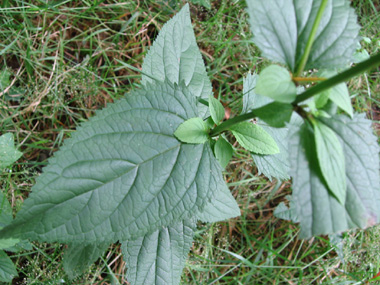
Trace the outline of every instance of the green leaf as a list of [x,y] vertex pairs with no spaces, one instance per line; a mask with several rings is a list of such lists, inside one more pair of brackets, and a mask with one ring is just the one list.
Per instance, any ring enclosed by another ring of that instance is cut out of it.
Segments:
[[279,148],[279,153],[270,155],[265,155],[252,153],[252,157],[254,162],[257,167],[259,174],[263,174],[271,180],[273,177],[280,180],[285,180],[289,179],[289,169],[290,167],[288,155],[288,143],[287,139],[288,129],[286,128],[274,128],[266,125],[262,125],[262,127],[274,140]]
[[[0,72],[0,92],[5,92],[4,94],[3,94],[5,99],[8,100],[20,100],[21,96],[25,94],[25,90],[23,90],[17,87],[13,86],[11,86],[11,79],[10,81],[11,74],[7,68],[3,68]],[[7,89],[8,90],[6,93],[5,90]]]
[[18,239],[14,239],[10,238],[8,239],[0,239],[0,250],[6,249],[14,246],[21,241]]
[[[317,103],[317,108],[321,108],[326,105],[328,98],[333,102],[340,108],[352,117],[353,115],[353,109],[349,92],[346,83],[342,83],[337,85],[332,88],[327,90],[320,94],[315,99]],[[336,75],[336,72],[328,71],[322,71],[319,76],[328,78]]]
[[348,89],[346,83],[336,85],[333,89],[332,87],[331,92],[329,98],[332,101],[340,108],[347,113],[351,117],[353,117],[353,109]]
[[16,150],[14,146],[14,141],[13,134],[9,133],[5,134],[0,136],[0,170],[11,165],[16,161],[22,156],[22,153]]
[[20,241],[16,244],[13,246],[5,248],[5,249],[7,252],[11,252],[16,253],[22,251],[29,251],[33,249],[33,245],[28,241],[27,240],[23,240],[21,241]]
[[12,282],[12,279],[17,276],[18,276],[17,271],[12,261],[4,251],[0,250],[0,281],[3,282]]
[[209,144],[181,144],[173,134],[181,123],[198,115],[194,96],[188,92],[186,87],[157,82],[132,93],[101,111],[87,123],[83,124],[54,156],[39,178],[12,224],[0,231],[0,238],[15,237],[24,237],[47,241],[68,241],[78,243],[83,242],[90,243],[133,239],[155,231],[174,222],[197,215],[225,184],[220,165],[215,159]]
[[281,202],[276,208],[273,214],[274,214],[275,217],[285,220],[289,220],[293,222],[294,223],[299,223],[299,219],[296,212],[296,207],[292,198],[290,195],[287,195],[286,198],[289,202],[289,207],[284,204],[286,203],[282,202]]
[[215,124],[219,124],[224,118],[225,114],[225,110],[223,106],[220,102],[220,101],[211,96],[209,98],[209,103],[210,113],[212,118],[215,123]]
[[289,135],[289,149],[293,190],[293,196],[301,226],[300,238],[309,238],[314,235],[328,234],[340,232],[357,227],[364,228],[374,225],[379,221],[380,213],[379,162],[379,148],[371,127],[371,121],[365,119],[363,115],[355,115],[352,120],[346,116],[338,115],[328,119],[320,119],[334,131],[342,142],[345,157],[347,184],[347,191],[345,205],[341,205],[336,198],[330,195],[320,170],[315,152],[315,146],[313,130],[305,125],[291,125]]
[[122,242],[122,249],[125,259],[127,268],[127,280],[131,285],[168,284],[179,284],[183,268],[192,244],[195,226],[195,221],[191,220],[184,220],[146,235],[135,240],[130,240]]
[[102,255],[108,247],[109,245],[108,243],[94,244],[79,243],[77,244],[69,244],[67,249],[65,251],[63,259],[63,266],[66,273],[70,279],[73,279],[79,275],[84,271]]
[[274,102],[254,110],[254,112],[257,116],[259,118],[269,125],[273,127],[280,128],[285,127],[286,123],[290,121],[293,111],[293,107],[291,104],[276,102]]
[[12,209],[7,198],[0,189],[0,229],[12,222],[13,217],[12,214]]
[[220,164],[223,169],[227,166],[232,157],[233,153],[233,149],[230,143],[227,141],[222,137],[220,137],[217,141],[214,147],[214,151],[216,158]]
[[377,137],[373,134],[372,121],[365,118],[365,114],[355,114],[352,119],[343,115],[336,115],[329,119],[321,118],[320,120],[334,131],[342,142],[345,156],[347,182],[347,203],[346,207],[353,211],[358,209],[362,209],[363,213],[355,213],[352,217],[355,224],[359,227],[364,228],[379,222],[380,214],[380,190],[379,167],[379,146],[377,142]]
[[[273,0],[264,1],[258,0],[247,1],[251,29],[254,35],[253,41],[261,50],[264,57],[288,65],[290,69],[294,72],[304,53],[307,42],[319,8],[322,0],[312,0],[308,1],[298,0],[294,1],[290,0],[279,1]],[[307,69],[318,68],[339,67],[344,66],[350,62],[359,40],[358,33],[360,28],[357,22],[357,18],[354,11],[350,6],[350,1],[344,0],[335,0],[328,2],[317,32],[306,67]]]
[[319,94],[314,97],[315,108],[320,109],[322,109],[328,102],[330,95],[330,89]]
[[[142,85],[154,80],[148,76],[164,81],[167,80],[172,83],[177,83],[184,82],[194,96],[202,98],[207,101],[212,91],[212,86],[207,74],[201,54],[197,45],[191,22],[189,7],[187,3],[175,16],[164,25],[145,58],[142,67]],[[200,117],[205,118],[208,110],[207,106],[197,102]]]
[[214,127],[215,125],[215,124],[212,118],[210,117],[208,117],[205,122],[205,123],[207,127],[207,129],[210,129]]
[[208,127],[206,123],[200,118],[199,117],[195,117],[188,120],[187,120],[180,125],[174,133],[175,136],[181,141],[187,143],[197,144],[201,144],[207,141],[209,137],[208,134]]
[[4,69],[0,70],[0,92],[3,92],[10,84],[11,83],[10,79],[11,73],[6,69],[8,68],[2,68]]
[[360,49],[362,50],[358,50],[354,53],[353,58],[353,63],[359,63],[366,60],[370,58],[370,56],[367,50],[365,49]]
[[297,89],[288,71],[284,68],[277,65],[272,65],[267,67],[261,72],[260,76],[257,81],[256,92],[261,95],[269,97],[278,102],[287,103],[292,103],[296,97],[297,93]]
[[210,200],[209,202],[201,213],[197,215],[198,219],[203,222],[208,222],[212,223],[222,221],[239,216],[240,216],[240,209],[235,199],[232,195],[230,191],[226,185],[219,191],[217,195],[215,195],[214,199]]
[[318,160],[321,171],[330,190],[342,205],[345,205],[346,195],[346,187],[345,164],[345,160],[342,146],[335,133],[328,127],[318,121],[313,121],[314,131],[314,135]]
[[255,91],[257,79],[259,77],[258,75],[254,73],[255,74],[248,73],[246,77],[243,80],[243,105],[242,114],[243,114],[247,113],[256,108],[259,108],[273,102],[273,100],[267,97],[259,95]]
[[210,0],[191,0],[192,3],[201,5],[208,9],[211,9],[211,4]]
[[264,129],[257,125],[249,122],[242,122],[232,126],[230,129],[233,134],[236,138],[240,145],[246,149],[255,153],[264,154],[274,154],[279,152],[279,149],[276,143],[273,139]]
[[[12,209],[5,195],[0,191],[0,229],[1,229],[5,226],[11,223],[13,218],[12,213]],[[11,238],[7,238],[9,239],[0,239],[0,250],[5,249],[9,250],[7,249],[11,248],[21,241],[20,240]]]

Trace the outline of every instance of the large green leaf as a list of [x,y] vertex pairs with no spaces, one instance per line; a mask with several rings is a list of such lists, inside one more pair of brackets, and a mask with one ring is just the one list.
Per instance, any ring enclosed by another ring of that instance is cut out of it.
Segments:
[[0,229],[11,222],[13,218],[12,215],[12,209],[7,198],[2,192],[0,189]]
[[63,266],[70,279],[72,279],[79,275],[84,271],[94,262],[102,255],[109,245],[108,243],[93,244],[83,243],[76,244],[69,244],[67,249],[65,251],[63,261]]
[[292,196],[288,195],[285,197],[289,202],[289,207],[283,202],[280,203],[276,208],[273,213],[275,217],[282,219],[291,221],[294,223],[298,223],[299,221],[299,219],[296,213],[296,207],[294,202]]
[[[155,41],[146,56],[142,68],[143,75],[142,78],[142,83],[152,82],[152,78],[143,74],[146,74],[164,81],[165,79],[172,83],[179,83],[183,81],[194,96],[203,98],[207,101],[212,91],[211,83],[207,75],[202,57],[197,45],[194,33],[192,28],[190,16],[189,6],[187,3],[179,13],[178,13],[164,25]],[[198,103],[199,115],[204,118],[208,109],[205,105]]]
[[[287,64],[292,71],[295,71],[303,55],[319,8],[322,0],[269,0],[265,1],[259,0],[247,0],[251,28],[254,35],[254,43],[261,49],[263,56],[275,61]],[[359,28],[354,10],[350,6],[350,1],[344,0],[329,0],[316,34],[315,40],[310,53],[306,67],[310,69],[315,67],[320,68],[337,67],[345,65],[351,60],[359,40],[358,35]]]
[[284,180],[289,179],[289,167],[290,167],[288,155],[288,144],[287,140],[288,128],[275,128],[265,125],[261,125],[264,130],[274,139],[277,144],[279,148],[279,153],[270,155],[264,155],[252,153],[252,157],[256,166],[257,166],[259,173],[263,174],[271,180],[273,177],[277,179]]
[[[12,209],[5,195],[0,191],[0,229],[1,229],[5,226],[11,223],[13,218],[12,215]],[[18,243],[20,242],[20,240],[11,238],[6,238],[8,239],[0,239],[0,249],[7,249],[14,246]]]
[[300,236],[305,239],[315,235],[335,233],[357,227],[364,228],[373,225],[378,222],[380,215],[379,165],[379,149],[376,138],[373,134],[370,121],[365,119],[363,115],[355,115],[353,121],[345,116],[335,116],[324,121],[337,135],[342,142],[346,163],[347,190],[345,203],[343,206],[330,194],[319,167],[316,154],[313,130],[308,125],[291,125],[289,135],[289,150],[291,166],[290,173],[293,179],[293,197],[301,226]]
[[7,167],[12,164],[22,156],[21,152],[17,151],[14,145],[14,141],[13,134],[9,133],[5,134],[0,136],[0,170],[3,168]]
[[12,261],[4,251],[0,250],[0,281],[3,282],[11,282],[13,278],[17,276],[17,271]]
[[195,220],[184,220],[146,235],[135,240],[131,240],[122,242],[122,250],[124,254],[127,268],[127,281],[133,285],[151,285],[168,284],[175,285],[180,283],[181,274],[189,251],[192,244],[195,225]]
[[235,199],[232,195],[230,191],[226,185],[219,192],[213,199],[209,201],[209,202],[203,211],[197,215],[198,219],[203,222],[217,222],[240,216],[240,209]]
[[335,133],[329,127],[318,121],[314,121],[314,135],[318,160],[321,171],[330,190],[342,205],[344,205],[346,198],[346,188],[345,161],[343,150],[342,146]]
[[190,118],[198,116],[194,96],[188,92],[186,87],[157,82],[134,92],[116,103],[110,105],[78,129],[72,139],[66,140],[64,145],[46,167],[13,223],[0,231],[0,237],[23,237],[48,241],[95,242],[125,240],[141,236],[177,221],[189,218],[203,210],[208,200],[213,198],[225,184],[221,173],[222,169],[214,157],[209,144],[183,144],[176,139],[173,133],[181,123]]

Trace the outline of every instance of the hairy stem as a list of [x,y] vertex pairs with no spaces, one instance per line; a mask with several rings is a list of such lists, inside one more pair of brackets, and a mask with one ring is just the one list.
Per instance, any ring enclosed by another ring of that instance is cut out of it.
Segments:
[[297,77],[301,76],[302,72],[303,72],[310,54],[313,43],[320,23],[325,9],[327,5],[328,1],[329,0],[322,0],[322,2],[317,13],[311,32],[306,45],[305,50],[297,69],[295,73],[296,77]]
[[376,67],[380,65],[380,53],[377,54],[349,69],[326,80],[308,89],[304,92],[296,97],[296,99],[293,103],[293,105],[297,105],[299,103],[307,100],[315,95],[320,93],[340,83],[347,81],[353,77],[365,72],[369,69]]

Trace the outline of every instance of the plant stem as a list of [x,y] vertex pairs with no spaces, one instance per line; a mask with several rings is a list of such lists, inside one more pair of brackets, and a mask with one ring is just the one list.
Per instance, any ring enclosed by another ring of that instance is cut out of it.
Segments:
[[296,99],[293,103],[293,105],[297,105],[297,104],[306,100],[340,83],[347,81],[353,77],[362,73],[369,69],[376,67],[380,65],[380,52],[366,60],[347,70],[328,79],[308,89],[304,92],[296,97]]
[[328,2],[328,0],[322,0],[322,2],[317,13],[311,32],[306,45],[305,50],[297,69],[295,73],[296,77],[300,77],[305,67],[311,51],[312,46],[314,42],[317,31],[322,18],[323,14]]
[[[369,69],[376,67],[380,65],[380,53],[375,55],[351,68],[324,81],[308,89],[304,92],[296,97],[295,101],[292,103],[295,109],[298,113],[304,111],[298,108],[297,104],[307,100],[315,95],[320,93],[338,84],[346,81],[357,75],[361,74]],[[233,125],[257,117],[254,109],[251,112],[241,115],[235,117],[225,121],[210,132],[211,137],[218,135],[223,132],[229,129]]]
[[206,106],[210,106],[209,105],[208,101],[205,100],[201,98],[197,98],[198,102]]
[[209,135],[212,137],[218,135],[223,132],[229,129],[231,126],[250,119],[257,117],[257,115],[255,115],[255,110],[245,114],[234,117],[225,121],[213,129],[211,131]]

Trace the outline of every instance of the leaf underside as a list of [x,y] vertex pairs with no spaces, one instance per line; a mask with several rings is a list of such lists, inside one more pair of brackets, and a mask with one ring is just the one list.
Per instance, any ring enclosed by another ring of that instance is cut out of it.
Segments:
[[[142,72],[162,81],[166,80],[172,83],[179,83],[183,81],[193,95],[208,101],[209,95],[212,94],[212,88],[210,80],[208,78],[202,57],[197,45],[193,29],[191,23],[189,6],[187,3],[175,16],[164,25],[145,58],[142,67]],[[203,118],[207,116],[208,107],[198,102],[197,106],[199,115]],[[143,74],[142,79],[142,85],[154,80]]]
[[[321,4],[321,0],[312,0],[308,1],[300,0],[270,0],[266,1],[256,0],[247,1],[251,29],[254,35],[253,41],[260,49],[263,55],[269,59],[282,63],[287,64],[292,72],[294,72],[302,57],[319,8]],[[350,1],[344,0],[329,1],[322,17],[308,60],[306,67],[307,69],[318,68],[332,68],[344,66],[349,63],[359,41],[358,34],[360,28],[354,11],[350,6]]]
[[195,225],[195,220],[185,220],[146,235],[135,240],[122,242],[122,249],[126,263],[127,268],[127,279],[130,284],[138,284],[151,285],[168,284],[175,285],[180,283],[181,274],[189,251],[192,244]]
[[201,213],[197,215],[198,219],[203,222],[217,222],[240,216],[240,209],[239,207],[227,186],[224,186],[219,193],[209,203]]
[[114,104],[110,105],[80,127],[71,140],[66,140],[64,145],[46,167],[13,223],[0,231],[0,237],[26,237],[46,241],[97,242],[123,240],[139,237],[177,221],[189,218],[200,212],[220,188],[225,187],[220,165],[214,157],[209,144],[196,145],[182,144],[172,134],[182,122],[198,115],[195,103],[195,97],[184,87],[157,82],[137,91]]
[[297,223],[299,222],[299,218],[297,216],[296,211],[296,207],[294,204],[294,202],[292,196],[288,195],[287,194],[286,198],[289,202],[289,207],[284,204],[286,203],[282,202],[275,208],[274,213],[273,213],[275,217],[286,220],[292,221],[293,223]]
[[300,237],[307,238],[316,235],[335,233],[358,227],[363,228],[374,225],[378,222],[380,215],[379,162],[378,154],[379,150],[376,138],[373,134],[371,127],[371,122],[362,115],[354,115],[353,121],[345,116],[339,115],[323,121],[328,126],[334,130],[343,145],[345,156],[347,187],[345,204],[341,205],[329,192],[318,165],[315,149],[312,130],[304,124],[300,126],[291,125],[289,135],[289,148],[291,167],[290,173],[293,179],[293,198],[296,206],[297,216],[300,220],[301,229]]
[[109,245],[108,243],[95,244],[80,243],[76,244],[69,244],[67,249],[65,251],[63,259],[63,266],[70,279],[73,279],[79,275],[84,271],[102,255]]

